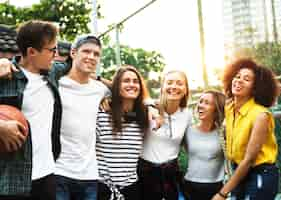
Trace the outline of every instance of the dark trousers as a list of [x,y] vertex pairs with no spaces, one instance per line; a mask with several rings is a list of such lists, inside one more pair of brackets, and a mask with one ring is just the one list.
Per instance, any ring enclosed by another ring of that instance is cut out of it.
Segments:
[[0,200],[56,200],[55,191],[55,180],[54,175],[49,175],[47,176],[34,181],[32,181],[32,187],[31,194],[29,197],[23,196],[0,196]]
[[97,181],[95,180],[78,180],[56,175],[56,185],[57,183],[56,190],[56,196],[57,200],[96,200],[97,188]]
[[242,200],[246,199],[255,200],[274,200],[275,197],[278,191],[278,178],[279,176],[278,169],[275,165],[271,164],[262,164],[250,169],[250,170],[248,174],[242,181],[231,193],[231,199],[236,200]]
[[178,200],[179,192],[179,183],[181,178],[179,168],[176,160],[171,161],[159,165],[151,163],[148,161],[141,159],[140,158],[138,166],[138,171],[139,181],[141,186],[142,200],[163,200],[161,199],[169,200]]
[[[119,190],[123,195],[125,199],[126,200],[141,200],[140,195],[141,195],[140,190],[139,183],[137,182],[133,184],[125,187]],[[110,199],[111,195],[111,192],[108,186],[102,183],[98,182],[98,191],[97,200],[106,200]],[[116,197],[113,199],[116,200]]]
[[185,179],[183,186],[183,192],[186,199],[191,200],[211,200],[214,195],[222,188],[223,184],[222,182],[208,183],[202,183],[187,181]]

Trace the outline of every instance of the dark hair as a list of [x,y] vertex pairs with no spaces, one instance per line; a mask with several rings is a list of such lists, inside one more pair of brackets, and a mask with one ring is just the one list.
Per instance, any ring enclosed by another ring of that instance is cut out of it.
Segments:
[[112,101],[111,105],[113,129],[114,134],[117,134],[117,132],[122,132],[122,118],[125,114],[123,110],[122,109],[122,98],[120,95],[120,90],[121,80],[124,73],[128,71],[134,72],[136,74],[140,84],[140,93],[136,100],[135,101],[134,107],[132,112],[136,113],[135,114],[135,118],[137,122],[141,128],[144,134],[145,135],[148,129],[149,124],[148,117],[148,112],[147,108],[144,104],[144,100],[149,97],[148,96],[148,92],[143,79],[139,72],[132,66],[130,66],[126,65],[128,66],[123,66],[118,69],[115,74],[113,79],[112,86]]
[[71,48],[76,49],[80,48],[83,44],[90,43],[92,43],[100,47],[101,49],[102,47],[100,40],[96,37],[96,36],[88,34],[89,35],[84,35],[76,37],[75,41],[72,44]]
[[217,128],[221,127],[225,116],[224,110],[226,97],[225,96],[223,93],[215,90],[209,90],[205,91],[201,94],[211,94],[213,96],[215,105],[214,118],[214,122],[213,127],[214,129]]
[[182,108],[182,109],[187,107],[187,103],[189,96],[189,91],[188,80],[186,75],[183,71],[177,70],[173,70],[171,71],[170,71],[164,74],[164,76],[162,78],[162,84],[160,96],[160,99],[162,99],[163,95],[163,87],[165,80],[166,76],[173,73],[177,73],[181,75],[184,79],[186,84],[186,93],[182,99],[181,98],[180,104],[180,108]]
[[44,45],[56,40],[57,35],[58,33],[58,28],[52,23],[51,22],[35,20],[31,20],[21,25],[18,30],[17,40],[17,44],[22,55],[25,56],[27,55],[27,48],[32,47],[38,50],[39,51],[41,51]]
[[232,85],[232,81],[233,79],[240,69],[245,68],[252,70],[254,74],[254,81],[252,95],[254,98],[255,102],[266,107],[270,107],[275,101],[278,94],[278,83],[273,72],[270,69],[263,66],[259,65],[251,59],[245,58],[244,59],[240,59],[225,67],[222,82],[223,80],[223,85],[227,98],[233,98],[232,90],[231,89]]

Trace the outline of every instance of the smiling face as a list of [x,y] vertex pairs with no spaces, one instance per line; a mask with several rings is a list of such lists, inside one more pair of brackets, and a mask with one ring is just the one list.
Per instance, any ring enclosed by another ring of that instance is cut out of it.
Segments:
[[124,72],[121,78],[120,85],[120,96],[124,99],[129,100],[133,100],[137,99],[137,98],[140,94],[140,80],[139,80],[137,75],[132,71],[127,71],[125,72]]
[[231,90],[234,97],[250,98],[252,95],[252,91],[254,86],[255,76],[254,72],[250,69],[246,68],[241,68],[234,77],[232,81],[232,85]]
[[197,108],[198,116],[201,121],[204,120],[214,120],[216,107],[215,102],[215,100],[213,94],[209,93],[203,93],[199,99],[199,101],[197,105]]
[[176,72],[171,72],[173,73],[168,73],[165,77],[163,84],[162,92],[165,97],[167,101],[176,101],[180,102],[184,97],[186,94],[187,96],[187,89],[188,91],[186,80],[184,76],[180,73]]
[[101,55],[101,48],[97,45],[93,43],[86,43],[82,45],[77,49],[72,49],[71,58],[72,56],[73,61],[73,65],[81,72],[86,74],[90,74],[94,72],[95,72],[97,64],[99,63]]

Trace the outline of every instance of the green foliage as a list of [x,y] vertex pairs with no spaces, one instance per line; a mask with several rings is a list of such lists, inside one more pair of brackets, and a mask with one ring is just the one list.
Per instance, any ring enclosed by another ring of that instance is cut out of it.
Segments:
[[[138,48],[135,49],[128,46],[122,45],[120,47],[121,65],[131,65],[137,68],[138,70],[143,76],[146,81],[146,83],[152,97],[156,97],[158,95],[155,89],[160,87],[160,74],[164,68],[164,64],[163,57],[158,53],[154,51],[146,51],[142,49]],[[102,76],[108,79],[111,79],[116,70],[116,56],[115,47],[108,44],[103,47],[102,68],[102,73],[101,71]],[[151,77],[152,73],[155,77]]]
[[[31,7],[20,8],[9,4],[9,0],[0,4],[0,24],[3,24],[16,26],[25,21],[33,19],[38,19],[56,22],[60,28],[60,37],[65,40],[72,41],[78,35],[82,33],[89,33],[88,25],[90,21],[91,4],[92,0],[41,0],[40,3],[32,5]],[[135,66],[145,78],[152,97],[156,97],[158,91],[154,89],[160,87],[160,71],[161,73],[164,67],[163,57],[158,53],[154,51],[146,51],[140,48],[134,49],[124,45],[120,46],[122,64],[126,64]],[[104,49],[103,47],[102,68],[102,76],[110,79],[116,70],[116,57],[115,46],[109,45],[110,41],[110,37],[106,36],[103,39]],[[155,77],[151,79],[151,76],[154,72]],[[101,18],[101,15],[98,11],[98,17]]]
[[32,19],[44,20],[56,22],[60,28],[60,34],[61,38],[72,41],[77,34],[86,33],[90,31],[88,27],[90,20],[90,13],[91,9],[90,4],[91,0],[41,0],[39,4],[35,4],[30,7],[20,8],[9,4],[8,1],[4,3],[0,3],[0,24],[17,25],[22,22]]
[[268,67],[274,71],[276,75],[280,75],[281,73],[281,59],[280,54],[281,56],[281,44],[279,43],[269,42],[265,42],[263,43],[259,43],[254,46],[251,48],[242,48],[235,52],[234,56],[235,58],[250,57],[257,61],[259,63],[267,67]]
[[[275,118],[275,133],[277,140],[278,146],[278,150],[277,165],[279,169],[279,192],[281,192],[281,119],[279,118]],[[281,105],[279,104],[275,105],[275,106],[271,108],[271,110],[273,113],[276,112],[280,112],[281,110]],[[279,96],[278,103],[280,103],[280,98]]]
[[255,59],[260,63],[270,68],[278,75],[280,75],[281,73],[281,44],[279,43],[261,43],[255,46],[252,50],[252,54]]

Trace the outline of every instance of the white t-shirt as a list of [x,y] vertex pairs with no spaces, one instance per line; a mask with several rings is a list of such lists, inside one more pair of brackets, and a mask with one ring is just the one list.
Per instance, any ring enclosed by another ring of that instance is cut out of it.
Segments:
[[143,159],[151,162],[160,164],[177,158],[179,153],[182,140],[184,136],[186,130],[189,125],[191,125],[192,116],[188,109],[183,109],[183,110],[179,108],[176,112],[169,116],[166,112],[164,115],[164,124],[158,129],[147,134],[144,142],[143,151],[141,156]]
[[61,134],[61,144],[62,146],[60,155],[56,162],[56,169],[55,174],[79,180],[94,180],[98,179],[98,169],[95,149],[96,137],[96,120],[100,102],[105,95],[109,93],[109,89],[99,81],[92,80],[86,84],[81,84],[65,76],[59,80],[59,89],[62,100],[63,111],[62,115]]
[[187,133],[186,137],[186,141],[188,157],[188,167],[187,172],[184,179],[194,182],[205,183],[211,183],[218,182],[223,180],[224,172],[224,160],[223,151],[221,146],[218,132],[216,130],[206,133],[202,132],[198,129],[194,127],[189,127]]
[[48,175],[54,173],[55,164],[53,155],[52,150],[52,144],[51,137],[54,102],[54,98],[51,89],[47,85],[47,81],[43,80],[43,76],[39,74],[32,73],[23,68],[21,68],[28,80],[28,82],[24,91],[24,96],[23,100],[22,111],[29,122],[31,127],[32,153],[32,180],[38,179]]

